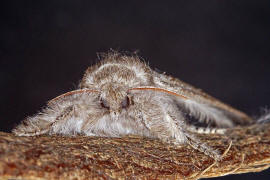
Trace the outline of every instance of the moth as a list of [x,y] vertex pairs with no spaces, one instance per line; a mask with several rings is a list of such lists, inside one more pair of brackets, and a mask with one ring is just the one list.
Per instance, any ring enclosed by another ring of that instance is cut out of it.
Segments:
[[12,131],[15,135],[22,136],[34,136],[44,134],[50,134],[73,135],[82,134],[88,136],[119,137],[130,134],[153,138],[157,138],[164,142],[172,142],[177,145],[182,144],[187,144],[213,158],[218,160],[222,157],[219,152],[199,140],[195,135],[197,133],[224,133],[226,129],[239,125],[245,125],[253,123],[253,119],[244,113],[212,97],[201,90],[194,87],[178,79],[165,74],[154,71],[136,55],[126,55],[116,52],[110,52],[103,55],[101,61],[95,65],[88,68],[79,84],[78,89],[63,94],[49,101],[44,109],[37,114],[24,120],[16,127]]

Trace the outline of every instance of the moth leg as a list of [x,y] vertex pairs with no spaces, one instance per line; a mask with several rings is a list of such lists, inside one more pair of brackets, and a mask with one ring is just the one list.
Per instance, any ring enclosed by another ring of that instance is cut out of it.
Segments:
[[193,148],[199,151],[204,153],[206,155],[213,158],[214,159],[218,161],[221,160],[222,156],[218,150],[216,149],[211,148],[211,147],[204,143],[201,143],[196,137],[192,135],[187,133],[186,135],[187,139],[186,143],[190,145]]
[[[195,149],[215,159],[216,160],[220,160],[221,156],[218,150],[214,150],[209,146],[204,143],[202,143],[194,136],[190,134],[185,130],[183,130],[183,125],[171,115],[168,113],[161,115],[161,111],[151,111],[151,115],[149,111],[148,116],[148,118],[145,118],[144,121],[145,124],[148,128],[153,136],[158,138],[165,142],[172,140],[176,145],[181,144],[188,144]],[[163,121],[162,117],[164,117]]]
[[104,137],[106,136],[110,136],[110,134],[106,133],[107,129],[106,124],[107,124],[105,118],[106,120],[104,113],[100,112],[98,113],[94,113],[88,114],[85,121],[83,122],[81,130],[83,134],[87,135],[88,136],[100,136]]
[[170,116],[168,113],[164,112],[163,111],[161,107],[155,104],[151,104],[151,107],[147,108],[146,106],[143,110],[143,117],[142,119],[143,123],[150,132],[151,137],[156,137],[163,141],[163,142],[167,142],[172,140],[176,140],[177,144],[181,144],[185,143],[186,139],[184,134],[182,130],[178,127],[182,128],[176,123],[180,123],[178,121],[174,121]]
[[80,111],[80,106],[78,105],[72,105],[68,107],[56,118],[56,121],[51,124],[50,127],[49,134],[55,134],[72,135],[81,133],[81,128],[84,117],[79,113]]
[[[219,160],[221,159],[221,155],[218,150],[216,150],[207,145],[208,144],[203,143],[193,135],[188,132],[187,130],[189,129],[187,125],[186,124],[182,124],[180,128],[178,123],[177,122],[181,121],[182,118],[185,118],[180,115],[177,116],[178,119],[170,113],[169,118],[170,116],[171,120],[175,122],[176,126],[178,126],[178,130],[180,130],[182,128],[183,133],[185,137],[184,139],[186,144],[188,144],[195,149],[199,151],[204,153],[204,154],[209,156],[210,157],[214,158],[215,160]],[[179,144],[179,140],[177,138],[175,144]],[[184,130],[183,128],[184,126]]]
[[[208,145],[204,143],[203,143],[197,138],[188,131],[188,130],[192,127],[185,124],[181,124],[181,127],[179,127],[179,123],[176,122],[182,121],[180,120],[184,118],[184,117],[180,115],[176,116],[178,117],[173,116],[170,112],[170,117],[175,123],[178,127],[179,131],[182,128],[183,133],[185,137],[185,143],[188,144],[195,149],[199,151],[204,153],[206,155],[215,159],[216,160],[220,160],[222,156],[221,155],[219,151],[212,148]],[[178,144],[179,142],[177,139],[176,140],[175,144]],[[197,129],[200,131],[202,131],[203,130],[199,130],[200,128]],[[206,131],[208,131],[207,129]],[[176,119],[177,118],[179,119]]]
[[20,124],[12,130],[13,133],[18,136],[34,136],[44,134],[46,134],[50,132],[53,124],[54,124],[58,121],[68,116],[71,112],[73,110],[71,106],[66,108],[61,112],[60,113],[50,108],[47,108],[45,109],[40,113],[32,117],[29,117],[22,121],[22,123]]

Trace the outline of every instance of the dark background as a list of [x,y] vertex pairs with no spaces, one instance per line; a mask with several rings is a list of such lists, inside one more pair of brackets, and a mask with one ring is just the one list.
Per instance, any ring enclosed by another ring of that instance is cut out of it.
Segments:
[[[57,1],[25,1],[17,0],[1,5],[0,18],[0,88],[0,131],[9,132],[14,125],[27,116],[35,113],[43,107],[47,101],[63,93],[74,89],[87,67],[97,61],[96,52],[106,52],[111,48],[122,51],[137,51],[150,65],[168,73],[202,89],[214,96],[251,115],[260,115],[260,108],[270,106],[270,87],[269,82],[270,70],[270,1],[229,0],[225,1],[183,1],[179,2],[151,1],[137,1],[129,2],[109,1],[105,2],[97,1],[73,1],[69,0]],[[230,176],[218,179],[270,179],[270,173],[266,171],[261,173]]]

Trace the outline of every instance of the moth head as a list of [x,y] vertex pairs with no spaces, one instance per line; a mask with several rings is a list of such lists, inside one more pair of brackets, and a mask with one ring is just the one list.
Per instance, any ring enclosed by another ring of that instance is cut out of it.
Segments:
[[128,93],[128,88],[122,85],[114,83],[105,83],[101,88],[100,103],[101,107],[107,109],[113,117],[114,116],[118,116],[121,112],[122,114],[123,110],[129,108],[129,107],[131,104],[131,98]]

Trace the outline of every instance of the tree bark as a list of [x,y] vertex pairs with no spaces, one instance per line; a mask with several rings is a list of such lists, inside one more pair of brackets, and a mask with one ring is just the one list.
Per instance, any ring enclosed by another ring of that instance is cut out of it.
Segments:
[[[170,144],[163,143],[158,140],[134,136],[129,136],[121,138],[109,138],[76,136],[72,137],[58,136],[51,136],[19,137],[9,133],[0,132],[0,179],[82,179],[119,179],[123,178],[160,179],[164,178],[171,179],[197,179],[201,178],[223,176],[229,174],[233,174],[262,171],[270,166],[270,124],[258,124],[247,127],[240,127],[229,130],[225,135],[197,135],[199,139],[220,152],[228,151],[222,160],[218,162],[187,145],[177,146]],[[233,146],[228,148],[231,141]]]

